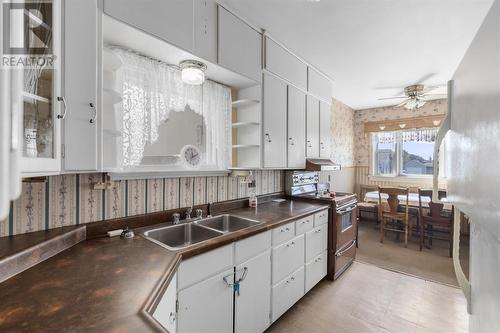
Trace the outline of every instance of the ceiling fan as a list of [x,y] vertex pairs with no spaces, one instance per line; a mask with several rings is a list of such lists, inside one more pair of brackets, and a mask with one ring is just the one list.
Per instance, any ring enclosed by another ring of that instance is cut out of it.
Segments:
[[397,105],[398,107],[403,106],[407,109],[412,110],[418,109],[424,105],[427,101],[435,99],[444,98],[447,96],[444,90],[445,86],[426,86],[422,84],[415,84],[404,87],[404,96],[389,97],[383,98],[379,98],[378,100],[404,99],[401,103]]

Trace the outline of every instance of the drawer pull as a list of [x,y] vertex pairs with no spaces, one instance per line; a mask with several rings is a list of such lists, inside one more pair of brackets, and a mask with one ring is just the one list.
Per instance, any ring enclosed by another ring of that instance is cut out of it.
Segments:
[[349,250],[356,244],[356,240],[352,240],[350,244],[347,248],[343,249],[335,254],[336,257],[342,256],[343,254]]
[[295,245],[295,242],[290,242],[292,243],[287,244],[287,248],[288,247]]
[[321,257],[317,258],[315,261],[316,263],[320,261],[321,261]]
[[320,233],[322,229],[320,229],[322,228],[318,229],[314,232],[316,233]]
[[286,228],[280,230],[280,232],[286,232],[290,231],[290,228],[286,227]]

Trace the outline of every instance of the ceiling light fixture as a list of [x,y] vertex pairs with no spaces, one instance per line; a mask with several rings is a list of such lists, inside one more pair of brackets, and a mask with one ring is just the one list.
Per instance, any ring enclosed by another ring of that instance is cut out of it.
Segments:
[[179,66],[181,69],[181,78],[184,83],[192,85],[200,85],[204,83],[205,77],[205,73],[207,66],[203,63],[199,61],[195,60],[185,60],[180,62]]
[[441,122],[441,120],[434,120],[432,121],[434,125],[434,126],[438,126]]
[[401,123],[400,125],[399,123],[399,126],[402,130],[403,129],[407,126],[406,125],[405,123]]

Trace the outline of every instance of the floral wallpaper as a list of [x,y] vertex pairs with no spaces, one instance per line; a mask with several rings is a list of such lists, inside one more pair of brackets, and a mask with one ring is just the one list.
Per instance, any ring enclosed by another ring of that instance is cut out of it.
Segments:
[[[77,174],[54,176],[48,177],[48,182],[29,182],[23,183],[22,193],[19,199],[13,202],[9,218],[0,222],[0,237],[31,232],[53,228],[153,212],[239,198],[248,197],[246,184],[239,182],[240,178],[224,176],[214,177],[199,177],[165,178],[142,180],[126,180],[113,182],[113,188],[109,190],[93,190],[93,183],[105,181],[105,174],[99,173],[91,174]],[[257,194],[263,194],[284,191],[283,172],[278,170],[263,170],[253,172],[257,187]]]
[[335,99],[332,99],[331,114],[332,149],[332,158],[335,162],[340,163],[344,167],[350,167],[354,166],[354,116],[355,112],[350,107]]
[[422,107],[414,111],[405,109],[404,107],[385,107],[357,110],[354,113],[354,142],[355,166],[369,166],[369,137],[364,132],[364,123],[367,122],[398,119],[441,114],[446,114],[447,110],[447,99],[441,99],[439,100],[429,101]]

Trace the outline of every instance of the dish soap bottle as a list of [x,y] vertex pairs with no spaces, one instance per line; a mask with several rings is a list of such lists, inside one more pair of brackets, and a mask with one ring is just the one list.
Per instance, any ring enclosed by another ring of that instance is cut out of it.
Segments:
[[256,208],[257,206],[257,197],[255,191],[256,193],[256,184],[254,179],[253,181],[248,183],[249,195],[250,193],[249,200],[249,206],[253,208]]

